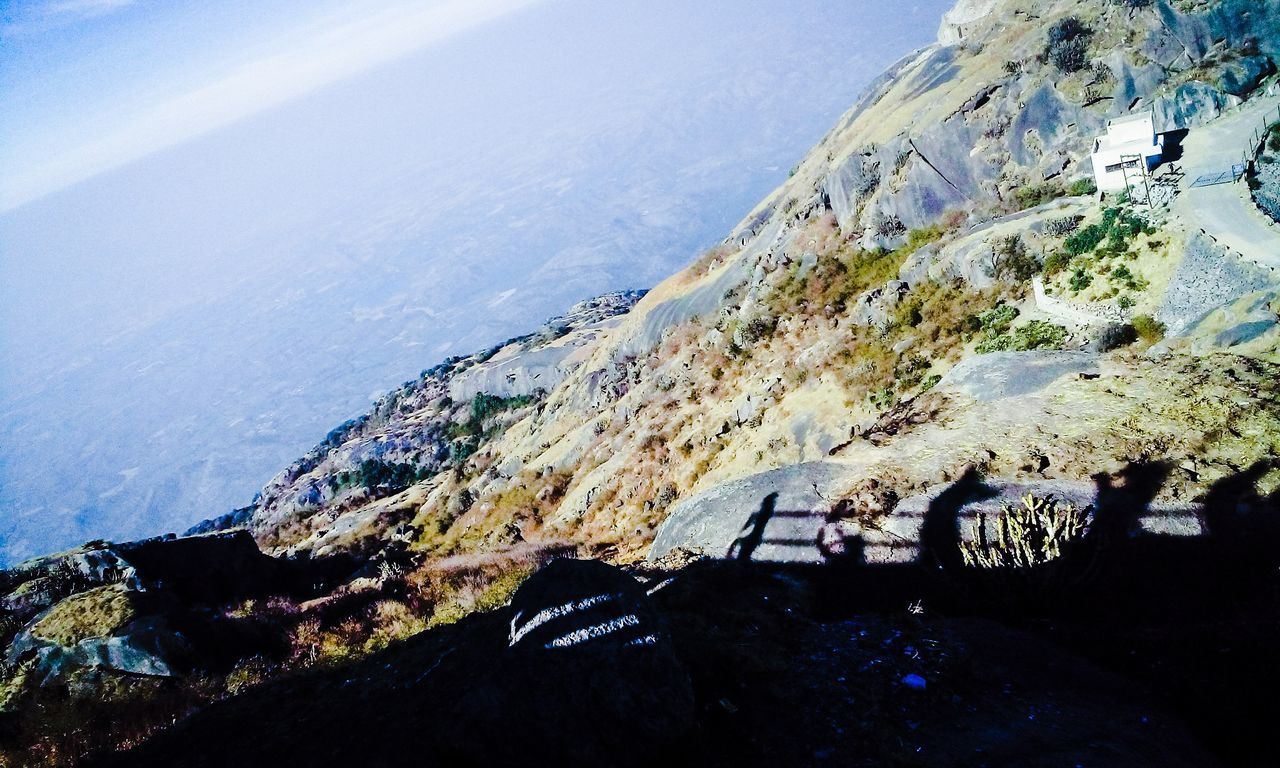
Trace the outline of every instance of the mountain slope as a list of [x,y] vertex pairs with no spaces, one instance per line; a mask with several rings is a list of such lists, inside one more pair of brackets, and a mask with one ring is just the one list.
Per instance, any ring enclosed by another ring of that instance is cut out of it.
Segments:
[[[1008,220],[997,217],[1057,195],[1090,173],[1087,148],[1108,117],[1151,106],[1163,131],[1198,127],[1238,101],[1240,72],[1264,76],[1276,43],[1277,6],[1216,2],[1185,15],[1163,2],[1136,8],[1100,2],[1021,3],[961,4],[952,18],[965,18],[961,41],[951,21],[941,31],[948,42],[913,54],[887,72],[797,169],[790,181],[761,204],[716,251],[651,291],[616,327],[596,340],[589,358],[528,415],[483,443],[465,463],[419,487],[413,496],[415,546],[438,555],[544,538],[596,542],[641,555],[672,502],[760,471],[820,459],[898,402],[916,395],[982,343],[973,318],[1003,302],[1018,306],[1024,321],[1054,321],[1027,301],[1028,283],[990,270],[994,235],[1019,235],[1036,254],[1062,248],[1063,239],[1044,234],[1049,221],[1098,214],[1087,200],[1067,198]],[[1142,290],[1131,291],[1136,310],[1159,315],[1170,269],[1190,246],[1177,218],[1156,217],[1142,248],[1153,252]],[[1044,59],[1050,26],[1070,14],[1089,28],[1090,65],[1067,75]],[[1148,454],[1140,430],[1131,443],[1100,446],[1091,466],[1055,466],[1052,476],[1083,480],[1136,451]],[[960,452],[928,469],[910,453],[901,457],[903,494],[974,459]],[[1120,357],[1113,362],[1128,394],[1142,390],[1151,365]],[[277,534],[278,520],[257,511],[253,525],[260,539]],[[1096,332],[1073,326],[1064,345],[1082,349]],[[1103,435],[1111,422],[1103,420],[1079,427]],[[859,459],[846,475],[859,478],[866,470]],[[285,534],[278,543],[287,547],[306,537]],[[1031,451],[1019,442],[998,453]],[[1227,47],[1227,40],[1243,40],[1244,50]],[[1161,430],[1144,436],[1160,443]]]

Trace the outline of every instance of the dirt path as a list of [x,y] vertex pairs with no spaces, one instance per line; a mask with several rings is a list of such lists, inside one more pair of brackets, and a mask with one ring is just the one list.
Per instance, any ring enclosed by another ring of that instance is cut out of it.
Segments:
[[[1246,184],[1241,183],[1184,189],[1173,209],[1193,229],[1202,229],[1218,241],[1252,261],[1275,270],[1280,270],[1280,231],[1253,204]],[[1260,129],[1267,114],[1274,120],[1280,103],[1280,96],[1262,96],[1248,102],[1235,112],[1227,114],[1202,128],[1192,130],[1184,142],[1183,167],[1186,173],[1185,184],[1189,187],[1198,177],[1231,171],[1233,165],[1241,163],[1256,130]]]

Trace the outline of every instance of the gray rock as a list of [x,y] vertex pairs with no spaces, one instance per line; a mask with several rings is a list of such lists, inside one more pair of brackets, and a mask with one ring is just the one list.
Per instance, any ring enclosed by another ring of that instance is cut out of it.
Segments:
[[1037,350],[1024,352],[997,352],[966,359],[949,371],[937,386],[937,390],[964,394],[983,402],[995,401],[1034,393],[1042,390],[1065,375],[1098,374],[1098,355],[1087,352]]
[[171,629],[163,619],[153,616],[137,619],[110,636],[86,638],[70,646],[59,645],[25,631],[16,636],[9,648],[7,659],[11,665],[30,663],[33,680],[45,685],[62,678],[76,669],[99,669],[134,675],[161,677],[173,676],[191,657],[191,648],[180,634]]
[[1215,339],[1215,343],[1224,348],[1229,348],[1252,341],[1262,336],[1280,324],[1275,319],[1250,322],[1240,324],[1222,332]]
[[889,324],[892,312],[911,289],[905,282],[891,279],[886,285],[866,292],[859,296],[851,314],[853,324],[883,328]]
[[1203,82],[1193,81],[1179,86],[1173,94],[1156,99],[1153,105],[1155,112],[1155,121],[1159,131],[1169,131],[1200,126],[1218,117],[1224,109],[1231,105],[1231,99],[1216,88]]
[[1276,71],[1275,65],[1268,56],[1250,56],[1230,61],[1222,65],[1217,84],[1218,89],[1235,96],[1244,97],[1256,90],[1263,80]]
[[654,562],[676,549],[692,550],[712,557],[765,562],[821,563],[828,559],[822,548],[822,533],[831,508],[827,498],[836,484],[849,476],[849,467],[829,462],[814,462],[781,468],[721,485],[676,504],[660,527],[650,550],[649,559]]
[[[1124,51],[1116,50],[1105,60],[1116,80],[1116,85],[1113,91],[1113,102],[1110,113],[1114,115],[1122,114],[1137,108],[1142,101],[1149,99],[1151,94],[1157,91],[1167,75],[1164,67],[1154,63],[1136,65],[1131,62]],[[1171,128],[1162,126],[1163,131]]]
[[1155,317],[1166,325],[1168,334],[1172,336],[1183,334],[1209,313],[1246,295],[1273,286],[1274,278],[1265,270],[1239,258],[1204,234],[1197,233],[1189,239],[1183,259],[1169,284]]
[[716,280],[681,297],[670,299],[649,309],[645,315],[642,327],[620,342],[615,352],[615,359],[619,360],[647,352],[659,343],[666,330],[689,321],[693,318],[713,316],[721,310],[725,295],[738,286],[747,282],[758,260],[781,245],[784,235],[792,236],[785,228],[786,220],[776,217],[722,272]]
[[938,44],[946,46],[958,44],[971,35],[974,27],[991,16],[997,5],[998,0],[959,0],[954,7],[945,14],[942,20],[938,35]]
[[[1008,138],[1011,155],[1020,164],[1032,167],[1038,167],[1046,155],[1066,146],[1079,143],[1086,136],[1088,141],[1104,129],[1104,121],[1081,107],[1067,102],[1050,83],[1043,86],[1032,94],[1017,115],[1010,128]],[[1034,142],[1028,142],[1034,136]]]

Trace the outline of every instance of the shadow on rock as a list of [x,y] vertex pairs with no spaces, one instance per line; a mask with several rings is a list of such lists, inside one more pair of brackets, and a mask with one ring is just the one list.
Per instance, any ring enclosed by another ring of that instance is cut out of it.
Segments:
[[556,560],[520,587],[512,602],[508,652],[460,704],[453,748],[458,755],[480,764],[644,765],[682,737],[694,722],[693,691],[689,676],[674,653],[667,629],[639,583],[624,572],[598,561]]

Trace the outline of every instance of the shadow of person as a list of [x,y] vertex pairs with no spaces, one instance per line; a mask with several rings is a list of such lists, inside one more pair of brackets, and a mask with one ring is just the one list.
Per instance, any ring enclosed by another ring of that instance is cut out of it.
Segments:
[[978,470],[972,467],[928,504],[920,531],[921,560],[924,565],[936,569],[956,571],[963,567],[963,558],[960,545],[961,539],[958,527],[959,513],[965,506],[999,496],[998,490],[986,484]]
[[1280,459],[1265,459],[1255,463],[1241,473],[1224,478],[1213,484],[1206,495],[1204,503],[1204,522],[1210,536],[1217,538],[1238,538],[1243,534],[1247,534],[1250,527],[1261,524],[1274,523],[1274,513],[1279,500],[1275,493],[1265,497],[1258,493],[1258,482],[1270,472],[1280,468]]
[[1093,476],[1096,487],[1096,505],[1089,535],[1099,542],[1115,542],[1125,540],[1138,531],[1142,515],[1148,510],[1169,474],[1171,468],[1167,462],[1129,462],[1117,475],[1120,481],[1119,485],[1111,475],[1100,473]]
[[775,514],[777,501],[779,494],[775,491],[764,498],[759,509],[750,516],[744,525],[738,537],[731,546],[728,553],[730,559],[735,559],[742,562],[750,562],[756,551],[763,542],[766,528],[770,520]]
[[1266,496],[1259,493],[1258,484],[1266,475],[1280,467],[1280,459],[1265,459],[1255,463],[1241,473],[1224,478],[1212,485],[1204,500],[1203,522],[1219,565],[1217,572],[1222,578],[1235,582],[1255,583],[1257,577],[1274,570],[1280,559],[1275,543],[1280,537],[1280,490]]

